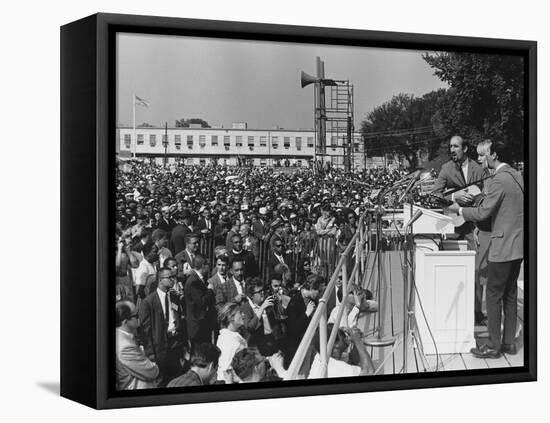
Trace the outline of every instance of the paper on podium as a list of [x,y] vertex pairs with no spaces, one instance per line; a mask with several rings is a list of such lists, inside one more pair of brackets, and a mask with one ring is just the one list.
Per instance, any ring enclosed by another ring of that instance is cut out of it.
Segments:
[[[435,211],[414,205],[412,205],[412,214],[414,215],[417,210],[422,210],[422,214],[419,219],[414,222],[412,226],[412,232],[420,234],[450,234],[454,233],[453,219]],[[411,205],[405,203],[403,207],[403,225],[407,225],[407,224],[411,217]]]

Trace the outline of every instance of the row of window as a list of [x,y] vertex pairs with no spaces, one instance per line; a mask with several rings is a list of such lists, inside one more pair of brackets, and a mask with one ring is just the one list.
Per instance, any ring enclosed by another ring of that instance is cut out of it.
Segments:
[[[224,147],[229,148],[231,144],[230,140],[230,136],[219,137],[213,134],[210,138],[212,148],[218,146],[219,141],[223,141]],[[177,149],[181,149],[182,139],[182,135],[174,135],[174,143]],[[127,149],[131,147],[132,134],[124,134],[124,142]],[[255,136],[247,136],[247,146],[253,150],[256,140]],[[271,136],[271,148],[277,149],[279,145],[279,136]],[[154,134],[149,134],[149,145],[154,148],[157,144],[157,136]],[[188,135],[186,140],[188,148],[193,148],[195,135]],[[298,151],[302,150],[302,137],[295,137],[295,146]],[[243,136],[235,136],[235,147],[243,147]],[[206,145],[206,135],[199,135],[199,146],[203,149]],[[283,147],[289,150],[291,143],[290,137],[283,137]],[[267,147],[267,136],[259,136],[260,147]],[[137,145],[144,145],[144,134],[137,134]],[[307,137],[307,148],[314,148],[314,137]],[[163,133],[161,142],[163,146],[169,142],[167,136]]]
[[[206,166],[207,164],[211,164],[214,162],[200,157],[199,161],[199,165],[202,166]],[[197,163],[195,158],[186,158],[185,160],[185,164],[188,165],[193,165]],[[265,167],[268,163],[266,159],[260,159],[259,164],[261,167]],[[224,165],[228,165],[230,162],[229,160],[224,158],[225,159],[220,159],[220,163]],[[299,159],[294,162],[296,166],[301,167],[303,163],[302,160]]]

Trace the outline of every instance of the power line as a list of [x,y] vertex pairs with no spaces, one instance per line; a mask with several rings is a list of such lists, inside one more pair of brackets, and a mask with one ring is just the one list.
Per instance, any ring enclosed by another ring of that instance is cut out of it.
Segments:
[[[402,143],[396,143],[392,144],[387,144],[383,146],[371,147],[372,148],[367,147],[366,150],[367,153],[372,151],[376,152],[381,151],[388,151],[400,147],[404,144]],[[412,146],[422,144],[429,143],[436,140],[442,140],[445,138],[443,137],[431,137],[433,138],[429,138],[420,140],[414,142],[410,142],[406,145]]]
[[427,129],[433,130],[433,126],[429,125],[425,126],[408,128],[396,129],[395,129],[373,132],[368,132],[363,135],[365,138],[374,136],[381,135],[389,134],[397,132],[411,132],[419,130],[429,130]]

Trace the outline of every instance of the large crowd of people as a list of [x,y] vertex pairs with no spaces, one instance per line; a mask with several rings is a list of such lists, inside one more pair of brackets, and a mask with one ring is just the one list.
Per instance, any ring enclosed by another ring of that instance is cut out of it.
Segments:
[[[190,384],[240,383],[245,380],[234,370],[260,356],[267,359],[270,371],[260,372],[262,381],[282,378],[298,347],[330,274],[327,264],[334,264],[357,230],[358,217],[368,208],[375,206],[379,192],[404,177],[405,171],[373,169],[347,176],[339,169],[278,171],[272,168],[246,168],[179,166],[162,166],[150,162],[132,161],[117,168],[116,262],[117,338],[125,348],[131,347],[129,357],[117,347],[119,389],[159,386],[186,386]],[[299,376],[308,377],[311,369],[303,365]],[[355,365],[342,362],[343,366],[359,365],[361,355],[355,354]],[[392,196],[383,198],[391,208]],[[241,351],[250,351],[242,357],[237,354]],[[128,341],[133,337],[136,345]]]
[[[116,243],[117,389],[128,389],[256,382],[283,378],[300,344],[335,264],[357,230],[358,220],[367,210],[380,205],[388,209],[402,207],[400,191],[386,192],[387,187],[407,185],[407,171],[376,168],[350,174],[334,168],[313,170],[240,167],[164,165],[145,160],[121,163],[116,173]],[[501,167],[516,180],[503,191],[496,183],[479,183],[487,200],[475,203],[468,194],[453,194],[447,200],[453,203],[450,208],[478,227],[467,223],[456,233],[469,241],[472,249],[487,252],[477,258],[475,319],[477,324],[489,324],[492,344],[471,352],[483,358],[499,357],[501,352],[514,353],[516,292],[514,288],[522,258],[522,220],[514,223],[516,233],[510,254],[501,257],[487,241],[508,231],[508,220],[501,206],[503,197],[520,207],[523,188],[522,177],[505,164],[507,150],[498,143],[480,145],[482,167],[466,157],[468,146],[459,136],[451,139],[451,160],[443,167],[432,190],[441,193],[490,175],[498,183]],[[350,330],[360,313],[377,311],[370,293],[359,287],[352,287],[349,299],[336,294],[336,302],[326,311],[330,314],[345,301],[353,311],[342,325],[327,364],[327,376],[365,375],[374,371],[372,361],[365,349],[357,328]],[[299,371],[299,377],[315,378],[322,374],[318,351],[313,342]],[[406,200],[417,203],[430,202],[431,196],[421,196],[417,189]],[[487,285],[487,317],[482,313],[482,285]],[[502,307],[505,313],[503,340],[500,333]],[[336,323],[332,313],[329,325]]]

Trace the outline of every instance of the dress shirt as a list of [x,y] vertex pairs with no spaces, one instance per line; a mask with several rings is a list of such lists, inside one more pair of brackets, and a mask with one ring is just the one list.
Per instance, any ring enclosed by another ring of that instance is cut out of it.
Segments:
[[279,260],[280,263],[286,265],[286,264],[282,255],[277,255],[279,254],[274,253],[275,257]]
[[467,183],[468,179],[468,159],[467,159],[462,163],[461,167],[464,178],[466,183]]
[[[169,308],[168,313],[169,313],[168,324],[168,332],[170,333],[174,333],[176,329],[175,324],[175,319],[174,312],[172,308],[172,304],[170,300],[170,296],[168,294],[168,304]],[[157,288],[157,293],[159,297],[163,311],[163,314],[166,316],[167,311],[165,309],[165,298],[167,294],[163,291],[161,289]]]
[[138,268],[136,270],[135,277],[135,281],[136,285],[141,285],[146,286],[147,276],[156,274],[155,267],[144,258],[140,263]]
[[238,293],[240,295],[244,294],[243,293],[243,289],[242,282],[239,281],[235,279],[233,279]]
[[[466,184],[468,180],[468,159],[466,159],[461,165],[461,169],[465,182]],[[455,193],[451,194],[451,200],[454,201],[455,201]]]

